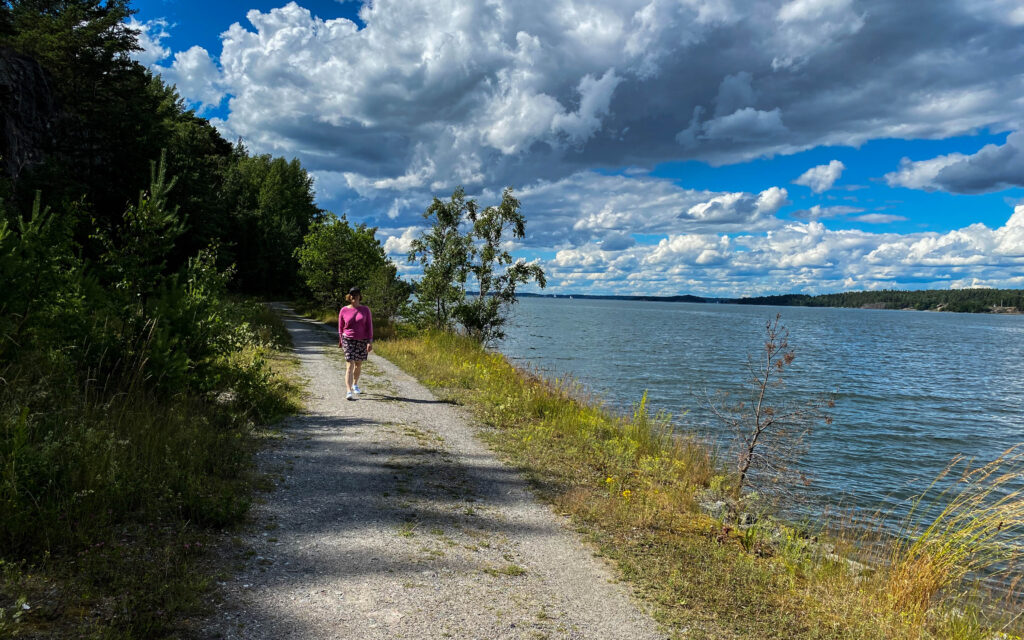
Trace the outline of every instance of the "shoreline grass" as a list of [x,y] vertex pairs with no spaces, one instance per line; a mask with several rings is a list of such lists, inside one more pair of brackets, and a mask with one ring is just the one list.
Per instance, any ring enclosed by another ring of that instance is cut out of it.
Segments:
[[[823,542],[786,525],[763,523],[748,528],[717,520],[702,512],[697,503],[710,486],[721,482],[721,472],[709,450],[694,439],[669,436],[668,415],[651,415],[643,398],[630,418],[622,418],[579,398],[572,387],[560,381],[548,381],[514,368],[500,354],[486,350],[465,337],[442,333],[427,333],[377,342],[377,351],[434,389],[439,396],[469,406],[485,426],[482,436],[511,463],[525,471],[540,496],[571,519],[653,609],[654,615],[682,638],[982,639],[1019,637],[1022,626],[1009,609],[994,617],[984,601],[955,575],[968,556],[953,556],[945,582],[907,579],[906,570],[921,554],[904,551],[905,562],[867,566],[849,562],[843,553],[855,550],[857,541],[840,535]],[[883,549],[899,548],[891,541],[881,541]],[[954,540],[949,531],[935,540]],[[894,598],[900,588],[909,591]]]
[[260,480],[253,472],[253,453],[270,434],[266,426],[300,407],[300,385],[287,331],[279,318],[266,306],[237,299],[232,304],[246,337],[217,364],[221,383],[204,393],[153,394],[143,389],[94,396],[80,386],[35,389],[51,397],[47,410],[28,410],[35,400],[18,378],[7,378],[3,396],[4,430],[0,437],[0,503],[5,518],[0,559],[0,637],[37,638],[154,638],[187,636],[208,606],[204,601],[221,567],[221,532],[243,521]]

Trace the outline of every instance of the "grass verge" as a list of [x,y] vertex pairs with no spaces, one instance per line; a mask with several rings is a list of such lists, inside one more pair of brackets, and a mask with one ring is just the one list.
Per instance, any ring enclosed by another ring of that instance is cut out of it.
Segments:
[[[821,543],[811,533],[773,522],[742,528],[708,516],[697,506],[709,487],[721,481],[720,469],[709,450],[694,440],[671,435],[668,416],[651,414],[642,399],[630,418],[619,418],[584,396],[569,381],[548,381],[512,367],[503,357],[457,335],[432,333],[377,342],[377,351],[420,379],[443,397],[471,407],[486,427],[482,435],[509,460],[527,473],[541,497],[569,516],[652,608],[657,619],[685,638],[917,639],[922,638],[990,639],[1020,634],[1020,620],[1014,622],[1012,608],[985,607],[974,589],[934,588],[935,580],[922,580],[920,586],[882,563],[868,567],[846,560],[856,540],[842,535]],[[905,590],[932,589],[924,598],[892,597],[896,586]]]
[[238,300],[233,305],[240,321],[237,346],[215,363],[216,383],[204,392],[155,395],[142,389],[95,396],[84,383],[28,373],[5,380],[0,438],[0,506],[3,516],[0,556],[0,637],[37,638],[156,638],[189,636],[205,610],[204,600],[218,567],[218,533],[244,519],[257,478],[252,468],[252,453],[269,434],[267,426],[300,406],[297,362],[287,352],[291,342],[282,322],[265,306]]

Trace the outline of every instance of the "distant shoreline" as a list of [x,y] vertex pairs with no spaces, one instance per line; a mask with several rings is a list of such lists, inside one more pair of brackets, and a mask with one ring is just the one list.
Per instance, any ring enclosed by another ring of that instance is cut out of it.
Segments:
[[1024,313],[1024,289],[952,289],[948,290],[922,290],[910,291],[892,290],[847,292],[814,296],[803,294],[789,294],[740,298],[706,297],[692,295],[662,296],[641,295],[637,296],[592,294],[563,294],[519,293],[519,297],[554,298],[664,302],[684,302],[706,304],[731,304],[769,306],[789,306],[932,311],[1018,315]]

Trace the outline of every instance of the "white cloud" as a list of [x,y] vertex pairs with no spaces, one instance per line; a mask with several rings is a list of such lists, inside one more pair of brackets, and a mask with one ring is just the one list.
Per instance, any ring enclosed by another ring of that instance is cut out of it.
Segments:
[[764,215],[773,215],[782,207],[790,203],[787,190],[779,187],[770,187],[759,194],[755,205],[758,213]]
[[562,292],[610,291],[628,285],[637,292],[670,294],[739,295],[803,291],[808,293],[855,289],[968,286],[971,282],[1000,287],[1020,286],[1024,281],[1024,206],[1017,207],[1005,226],[994,229],[978,224],[944,233],[875,233],[857,230],[829,230],[820,222],[794,223],[759,234],[670,234],[654,245],[637,245],[616,254],[603,253],[595,244],[559,251],[556,259],[545,264],[556,282],[572,282]]
[[748,106],[725,116],[716,117],[703,125],[703,138],[711,140],[725,140],[737,142],[750,142],[782,137],[788,131],[782,121],[780,109],[776,108],[769,111],[761,111]]
[[164,19],[158,19],[141,22],[134,17],[129,17],[127,24],[129,28],[137,32],[138,43],[142,50],[131,53],[131,58],[145,66],[151,66],[158,62],[162,61],[171,55],[171,50],[160,43],[169,36],[168,30],[171,25]]
[[154,70],[162,76],[166,81],[175,85],[182,96],[188,101],[200,104],[200,111],[218,106],[226,93],[222,88],[221,73],[207,51],[199,46],[194,46],[187,50],[176,53],[170,69],[154,65]]
[[[863,213],[860,208],[816,206],[805,211],[806,223],[785,224],[775,216],[788,202],[787,190],[774,186],[759,193],[689,189],[645,173],[668,161],[700,160],[716,166],[826,145],[855,146],[876,138],[943,138],[983,130],[1020,130],[1024,111],[1024,44],[1016,18],[1017,2],[992,0],[920,3],[895,0],[760,0],[750,3],[713,0],[376,0],[361,7],[362,30],[349,20],[320,20],[294,2],[267,12],[251,11],[222,35],[223,52],[217,60],[198,47],[178,53],[164,71],[189,99],[209,105],[230,94],[229,115],[215,123],[230,140],[241,135],[252,150],[299,157],[314,174],[322,204],[390,230],[388,250],[400,252],[425,203],[461,184],[490,204],[505,185],[514,184],[528,218],[528,248],[555,255],[552,283],[651,283],[651,288],[755,292],[959,280],[969,276],[996,283],[1017,278],[1020,225],[965,227],[959,236],[831,231],[821,220]],[[905,164],[885,178],[890,184],[971,193],[1021,184],[1016,133],[1002,145],[991,145],[971,156],[954,155]],[[836,186],[843,166],[835,161],[796,181],[822,193]],[[158,31],[150,31],[155,62],[169,59]],[[625,175],[599,174],[594,167],[612,171],[632,166]],[[861,220],[879,225],[893,211]],[[975,271],[953,273],[957,259]]]
[[807,170],[793,182],[796,184],[809,187],[815,193],[821,193],[830,189],[839,178],[846,167],[840,160],[832,160],[826,165],[819,165]]
[[223,52],[214,65],[195,52],[178,63],[176,80],[191,99],[209,104],[225,93],[232,95],[229,117],[217,123],[227,137],[242,136],[253,150],[300,157],[311,170],[350,175],[351,189],[338,196],[381,210],[373,200],[410,196],[407,190],[448,190],[460,183],[493,189],[562,178],[590,166],[653,166],[667,160],[699,159],[717,165],[826,145],[857,145],[874,138],[947,137],[989,127],[996,131],[1018,124],[1024,103],[1024,74],[1006,74],[1024,59],[1024,42],[1016,35],[1012,2],[979,12],[968,3],[911,3],[881,0],[868,7],[851,0],[766,0],[741,5],[730,0],[592,0],[585,4],[564,0],[379,0],[362,6],[363,30],[345,19],[321,20],[294,2],[267,12],[249,11],[247,24],[235,24],[222,35]]
[[631,236],[625,233],[613,232],[605,237],[600,246],[603,251],[621,251],[627,249],[636,245],[636,240]]
[[800,210],[791,213],[790,217],[796,219],[813,220],[840,217],[864,211],[864,208],[844,205],[828,206],[814,205],[808,209]]
[[381,230],[381,234],[384,238],[383,248],[388,255],[398,263],[404,263],[407,256],[411,248],[412,241],[417,238],[424,229],[421,227],[414,226],[406,228],[398,235],[393,235],[387,231]]
[[903,157],[898,171],[885,174],[885,180],[891,186],[900,186],[929,191],[940,190],[958,193],[982,193],[1014,187],[1024,186],[1024,131],[1016,131],[1008,135],[1004,145],[988,144],[971,156],[958,153],[945,155],[922,161],[913,161]]
[[890,214],[871,213],[858,216],[852,218],[852,220],[871,224],[886,224],[896,222],[905,221],[909,220],[905,216]]
[[808,58],[820,50],[835,46],[842,38],[854,35],[865,26],[865,18],[854,10],[852,0],[793,0],[784,4],[779,8],[776,19],[779,26],[777,47],[779,52],[772,60],[772,67],[779,70],[788,67],[798,67],[807,62]]
[[935,180],[941,170],[947,167],[962,161],[966,156],[959,153],[955,153],[921,161],[913,161],[905,157],[901,160],[899,171],[888,173],[884,176],[888,185],[892,187],[899,186],[930,191],[938,190]]

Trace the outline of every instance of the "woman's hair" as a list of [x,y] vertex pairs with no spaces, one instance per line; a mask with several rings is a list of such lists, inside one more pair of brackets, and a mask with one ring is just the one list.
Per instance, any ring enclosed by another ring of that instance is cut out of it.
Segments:
[[352,287],[346,295],[345,300],[350,303],[354,302],[356,298],[361,299],[361,290],[357,287]]

